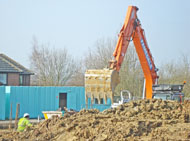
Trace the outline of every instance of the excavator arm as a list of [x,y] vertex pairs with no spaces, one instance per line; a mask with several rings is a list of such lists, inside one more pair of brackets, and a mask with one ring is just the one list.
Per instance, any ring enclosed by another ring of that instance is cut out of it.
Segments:
[[140,25],[140,21],[138,19],[137,24],[137,26],[133,34],[134,34],[133,42],[135,46],[137,54],[139,58],[140,62],[144,75],[146,84],[145,83],[146,97],[147,99],[151,99],[152,97],[152,88],[153,84],[157,84],[158,75],[157,74],[158,69],[156,68],[154,63],[153,58],[150,51],[146,40],[144,31],[141,27]]
[[88,98],[91,98],[91,103],[92,103],[97,100],[99,105],[102,98],[103,98],[106,104],[108,98],[110,98],[113,104],[113,98],[115,87],[118,85],[119,81],[119,71],[121,67],[123,61],[129,44],[129,42],[133,40],[140,62],[144,75],[146,82],[145,86],[146,90],[146,98],[151,100],[152,96],[152,84],[156,84],[158,76],[157,74],[157,70],[154,64],[154,62],[147,43],[145,36],[144,31],[141,27],[141,25],[139,19],[137,18],[137,14],[138,8],[134,6],[129,6],[128,9],[124,24],[120,32],[117,44],[114,52],[113,55],[115,58],[115,60],[111,60],[110,63],[109,69],[95,70],[87,70],[85,74],[85,93],[86,103],[88,103]]

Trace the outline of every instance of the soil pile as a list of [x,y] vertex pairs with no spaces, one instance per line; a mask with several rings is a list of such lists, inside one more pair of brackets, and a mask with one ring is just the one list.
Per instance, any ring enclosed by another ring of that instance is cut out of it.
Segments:
[[16,132],[12,132],[4,134],[0,132],[0,140],[27,140],[25,139],[34,140],[90,140],[88,141],[95,140],[149,140],[190,140],[190,120],[189,116],[190,112],[190,105],[188,101],[182,104],[172,101],[166,101],[153,99],[151,100],[147,100],[133,101],[129,103],[124,104],[114,109],[110,109],[100,112],[97,110],[83,110],[79,112],[72,115],[66,113],[63,118],[55,117],[53,119],[49,119],[21,133]]

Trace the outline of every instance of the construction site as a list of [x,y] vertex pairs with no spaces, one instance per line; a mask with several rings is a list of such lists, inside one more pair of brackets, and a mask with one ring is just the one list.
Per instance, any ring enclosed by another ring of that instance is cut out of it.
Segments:
[[181,104],[173,101],[166,101],[155,99],[150,100],[132,101],[119,106],[119,107],[113,109],[109,109],[101,112],[95,109],[87,110],[84,109],[77,113],[65,113],[63,117],[56,116],[51,119],[48,119],[32,127],[27,129],[23,132],[17,132],[13,130],[0,130],[0,140],[4,141],[7,140],[72,140],[135,140],[190,140],[190,128],[189,109],[190,104],[188,103]]
[[[61,66],[57,65],[58,58],[54,56],[54,60],[49,60],[51,52],[45,51],[49,56],[47,57],[36,47],[30,59],[33,61],[33,70],[31,71],[18,63],[4,54],[0,54],[0,141],[13,141],[32,140],[43,141],[47,140],[60,141],[115,141],[120,140],[124,141],[129,140],[142,140],[146,141],[159,140],[165,141],[174,140],[190,140],[190,76],[190,61],[184,57],[183,63],[187,60],[187,64],[182,73],[178,74],[176,70],[168,68],[160,73],[155,63],[151,49],[153,48],[148,46],[149,39],[145,35],[146,29],[143,28],[142,20],[138,15],[141,11],[141,7],[131,5],[126,7],[127,11],[123,25],[120,31],[113,51],[109,48],[105,53],[111,52],[111,57],[105,58],[96,58],[93,60],[91,55],[86,61],[96,65],[97,59],[105,59],[104,64],[98,62],[96,67],[85,66],[84,73],[78,71],[80,67],[76,67],[77,69],[73,66],[65,71],[60,70]],[[59,81],[55,76],[47,72],[49,71],[55,73],[60,79],[65,74],[69,74],[72,70],[73,74],[68,75],[67,79]],[[127,58],[129,51],[131,56],[134,52],[136,56],[131,59],[134,65],[128,64],[130,58]],[[43,56],[46,61],[39,62],[37,55]],[[54,64],[56,69],[52,71]],[[174,73],[178,77],[172,77]],[[69,67],[64,64],[63,68]],[[39,66],[44,64],[44,68]],[[50,63],[49,67],[46,63]],[[40,74],[45,69],[44,73]],[[132,52],[130,46],[133,48]]]

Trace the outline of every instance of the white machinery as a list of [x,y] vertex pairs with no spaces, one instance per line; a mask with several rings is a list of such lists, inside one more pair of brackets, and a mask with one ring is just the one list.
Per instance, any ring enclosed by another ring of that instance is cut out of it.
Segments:
[[[131,101],[132,97],[130,92],[127,90],[122,90],[120,96],[121,97],[115,96],[114,98],[114,102],[111,106],[111,108],[115,108],[120,105],[128,102]],[[117,100],[120,99],[119,101]]]

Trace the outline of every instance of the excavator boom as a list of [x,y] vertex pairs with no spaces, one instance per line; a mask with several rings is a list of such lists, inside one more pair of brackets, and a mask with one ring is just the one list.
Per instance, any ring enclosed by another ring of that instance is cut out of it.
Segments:
[[135,23],[136,18],[137,20],[137,16],[136,14],[138,10],[138,8],[133,6],[129,6],[125,20],[124,24],[121,29],[120,32],[117,43],[115,50],[113,54],[113,57],[114,55],[116,61],[116,65],[114,65],[116,70],[119,72],[120,69],[126,53],[129,43],[131,40],[134,31],[136,26]]

